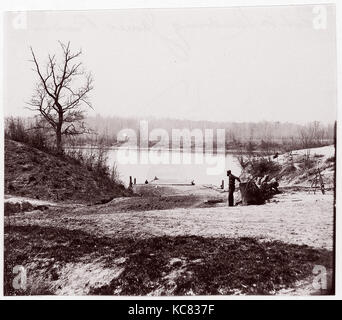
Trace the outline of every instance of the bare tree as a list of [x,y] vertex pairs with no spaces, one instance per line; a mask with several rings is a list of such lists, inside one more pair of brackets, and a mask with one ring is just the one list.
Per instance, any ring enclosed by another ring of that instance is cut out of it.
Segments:
[[38,75],[38,81],[34,92],[29,103],[29,110],[38,111],[43,118],[47,121],[54,131],[56,136],[56,148],[59,153],[63,153],[63,146],[62,135],[78,135],[89,131],[85,126],[83,121],[85,116],[85,107],[92,107],[88,94],[93,88],[93,79],[91,73],[87,73],[83,68],[82,63],[77,60],[82,54],[82,50],[72,53],[70,47],[70,41],[66,44],[59,42],[62,52],[62,56],[61,61],[57,61],[56,55],[48,55],[48,59],[45,66],[40,65],[31,46],[32,61],[34,65],[34,70]]

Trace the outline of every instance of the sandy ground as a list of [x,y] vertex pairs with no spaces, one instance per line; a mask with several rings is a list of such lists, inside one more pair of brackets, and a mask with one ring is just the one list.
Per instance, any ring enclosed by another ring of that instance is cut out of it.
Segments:
[[55,206],[57,205],[55,202],[42,200],[34,199],[28,197],[24,197],[9,195],[5,195],[4,203],[19,203],[28,202],[33,205],[40,206],[38,205]]
[[194,235],[206,237],[235,237],[248,236],[268,240],[280,240],[287,243],[298,244],[303,244],[317,248],[325,248],[332,251],[333,245],[333,214],[334,200],[332,192],[324,195],[318,193],[314,194],[303,191],[299,192],[288,192],[275,196],[269,203],[259,206],[239,206],[228,208],[225,203],[220,203],[212,207],[202,208],[180,208],[164,210],[116,212],[115,202],[93,208],[90,214],[89,207],[81,206],[74,209],[55,211],[46,213],[37,211],[16,214],[5,220],[7,224],[16,225],[33,225],[61,227],[68,229],[82,230],[98,236],[123,237],[129,236],[137,238],[142,238],[166,235],[170,236],[187,235]]
[[[81,205],[59,206],[51,206],[49,210],[16,213],[5,217],[5,226],[29,226],[52,227],[62,230],[80,231],[97,238],[106,237],[119,241],[126,238],[141,240],[164,236],[194,236],[223,239],[247,237],[255,238],[261,241],[278,240],[288,244],[301,245],[333,251],[333,218],[334,198],[332,192],[325,194],[290,190],[275,196],[268,204],[257,206],[239,206],[228,208],[226,202],[216,204],[211,206],[201,207],[208,199],[226,199],[228,194],[219,189],[208,186],[154,187],[144,191],[153,196],[148,201],[158,201],[162,195],[173,209],[157,210],[145,210],[138,206],[139,210],[133,210],[139,201],[145,201],[146,197],[135,197],[132,211],[121,211],[124,205],[134,198],[122,198],[103,205],[91,206]],[[46,269],[36,267],[42,263],[49,264],[51,259],[41,261],[38,254],[27,267],[31,273],[28,280],[31,284],[32,292],[41,292],[44,283],[48,284],[50,292],[61,295],[87,295],[95,288],[108,285],[126,269],[122,265],[126,257],[111,261],[110,267],[104,263],[106,255],[95,261],[91,255],[85,255],[81,260],[68,263],[59,267],[59,279],[55,281],[46,279]],[[326,294],[313,289],[311,276],[295,283],[292,287],[282,289],[271,294],[292,295]],[[173,199],[181,195],[188,200],[190,196],[196,196],[196,203],[182,202],[175,204],[178,206],[183,204],[187,207],[173,207]],[[149,295],[172,294],[170,290],[161,285],[160,290],[150,292]],[[172,279],[174,271],[181,278],[185,276],[186,267],[182,266],[169,273]],[[331,280],[331,268],[328,274]],[[53,260],[53,265],[58,266]],[[236,294],[242,294],[239,290]]]
[[[292,165],[296,168],[296,172],[289,172],[282,178],[281,183],[287,186],[294,186],[311,187],[318,169],[319,169],[321,175],[326,189],[333,190],[335,185],[335,169],[334,165],[335,149],[334,145],[317,148],[296,150],[289,153],[285,153],[279,156],[276,161],[285,168],[289,169]],[[304,159],[309,158],[313,163],[308,167],[304,166]]]

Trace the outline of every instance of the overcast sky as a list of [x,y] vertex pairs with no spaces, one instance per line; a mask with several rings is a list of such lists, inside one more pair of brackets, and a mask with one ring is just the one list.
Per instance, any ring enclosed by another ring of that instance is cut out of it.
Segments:
[[29,45],[33,47],[40,61],[46,61],[47,54],[59,51],[57,40],[70,41],[73,49],[83,49],[82,60],[86,68],[94,73],[95,85],[91,98],[95,111],[90,111],[89,116],[98,113],[104,115],[149,117],[147,116],[228,121],[259,121],[263,120],[301,122],[316,120],[327,122],[336,120],[336,60],[335,37],[335,11],[333,6],[326,6],[327,13],[326,28],[316,30],[313,24],[318,12],[311,6],[194,9],[130,10],[108,11],[30,12],[24,16],[8,12],[5,22],[5,60],[4,91],[5,115],[31,115],[30,111],[24,109],[25,101],[29,100],[35,81],[35,73],[31,70]]

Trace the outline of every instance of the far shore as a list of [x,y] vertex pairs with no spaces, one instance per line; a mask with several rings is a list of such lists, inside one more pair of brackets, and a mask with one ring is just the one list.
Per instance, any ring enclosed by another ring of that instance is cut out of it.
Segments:
[[[206,149],[199,150],[200,148],[195,149],[195,148],[188,149],[188,148],[185,149],[181,147],[176,149],[175,148],[157,147],[152,146],[147,148],[145,147],[119,145],[121,146],[114,146],[104,147],[106,150],[111,151],[122,150],[142,152],[150,151],[153,152],[181,152],[179,151],[190,153],[227,154],[235,154],[240,155],[253,153],[254,154],[267,155],[271,155],[277,153],[287,153],[283,150],[278,149],[272,150],[256,150],[250,151],[238,149],[229,149],[231,150],[223,149],[210,149],[206,148]],[[69,150],[74,149],[88,150],[91,149],[100,149],[100,146],[82,145],[79,146],[65,146],[65,149]],[[303,150],[301,149],[294,149],[287,152]]]

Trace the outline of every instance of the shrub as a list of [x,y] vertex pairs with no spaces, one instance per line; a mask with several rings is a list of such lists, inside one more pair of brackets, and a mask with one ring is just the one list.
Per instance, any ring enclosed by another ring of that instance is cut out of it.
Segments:
[[330,163],[335,162],[335,156],[331,156],[333,157],[330,157],[326,159],[326,163]]
[[280,175],[283,176],[291,175],[292,173],[296,172],[296,168],[292,163],[288,165],[287,165],[281,170]]
[[316,162],[316,161],[309,158],[307,158],[305,157],[302,162],[301,162],[299,166],[301,167],[299,168],[306,170],[311,169],[315,166]]
[[242,169],[245,169],[248,165],[249,162],[246,160],[245,159],[242,155],[240,155],[236,157]]
[[68,159],[86,167],[89,170],[93,172],[96,177],[100,180],[105,181],[109,183],[120,184],[119,175],[115,162],[111,170],[107,164],[108,158],[107,154],[109,150],[100,144],[96,147],[92,146],[88,149],[80,149],[75,146],[65,150],[65,154],[64,157],[68,158]]
[[250,168],[249,170],[252,175],[256,177],[261,177],[265,175],[267,175],[274,176],[278,174],[281,168],[279,164],[269,159],[265,158],[254,158],[250,160]]
[[5,138],[20,142],[25,143],[32,147],[36,148],[43,151],[52,151],[51,144],[48,140],[49,136],[43,124],[37,119],[33,122],[27,124],[20,118],[15,118],[11,117],[5,120]]
[[19,118],[14,118],[12,117],[5,120],[5,137],[12,140],[20,142],[25,142],[25,144],[28,140],[28,134],[25,128],[24,121]]

